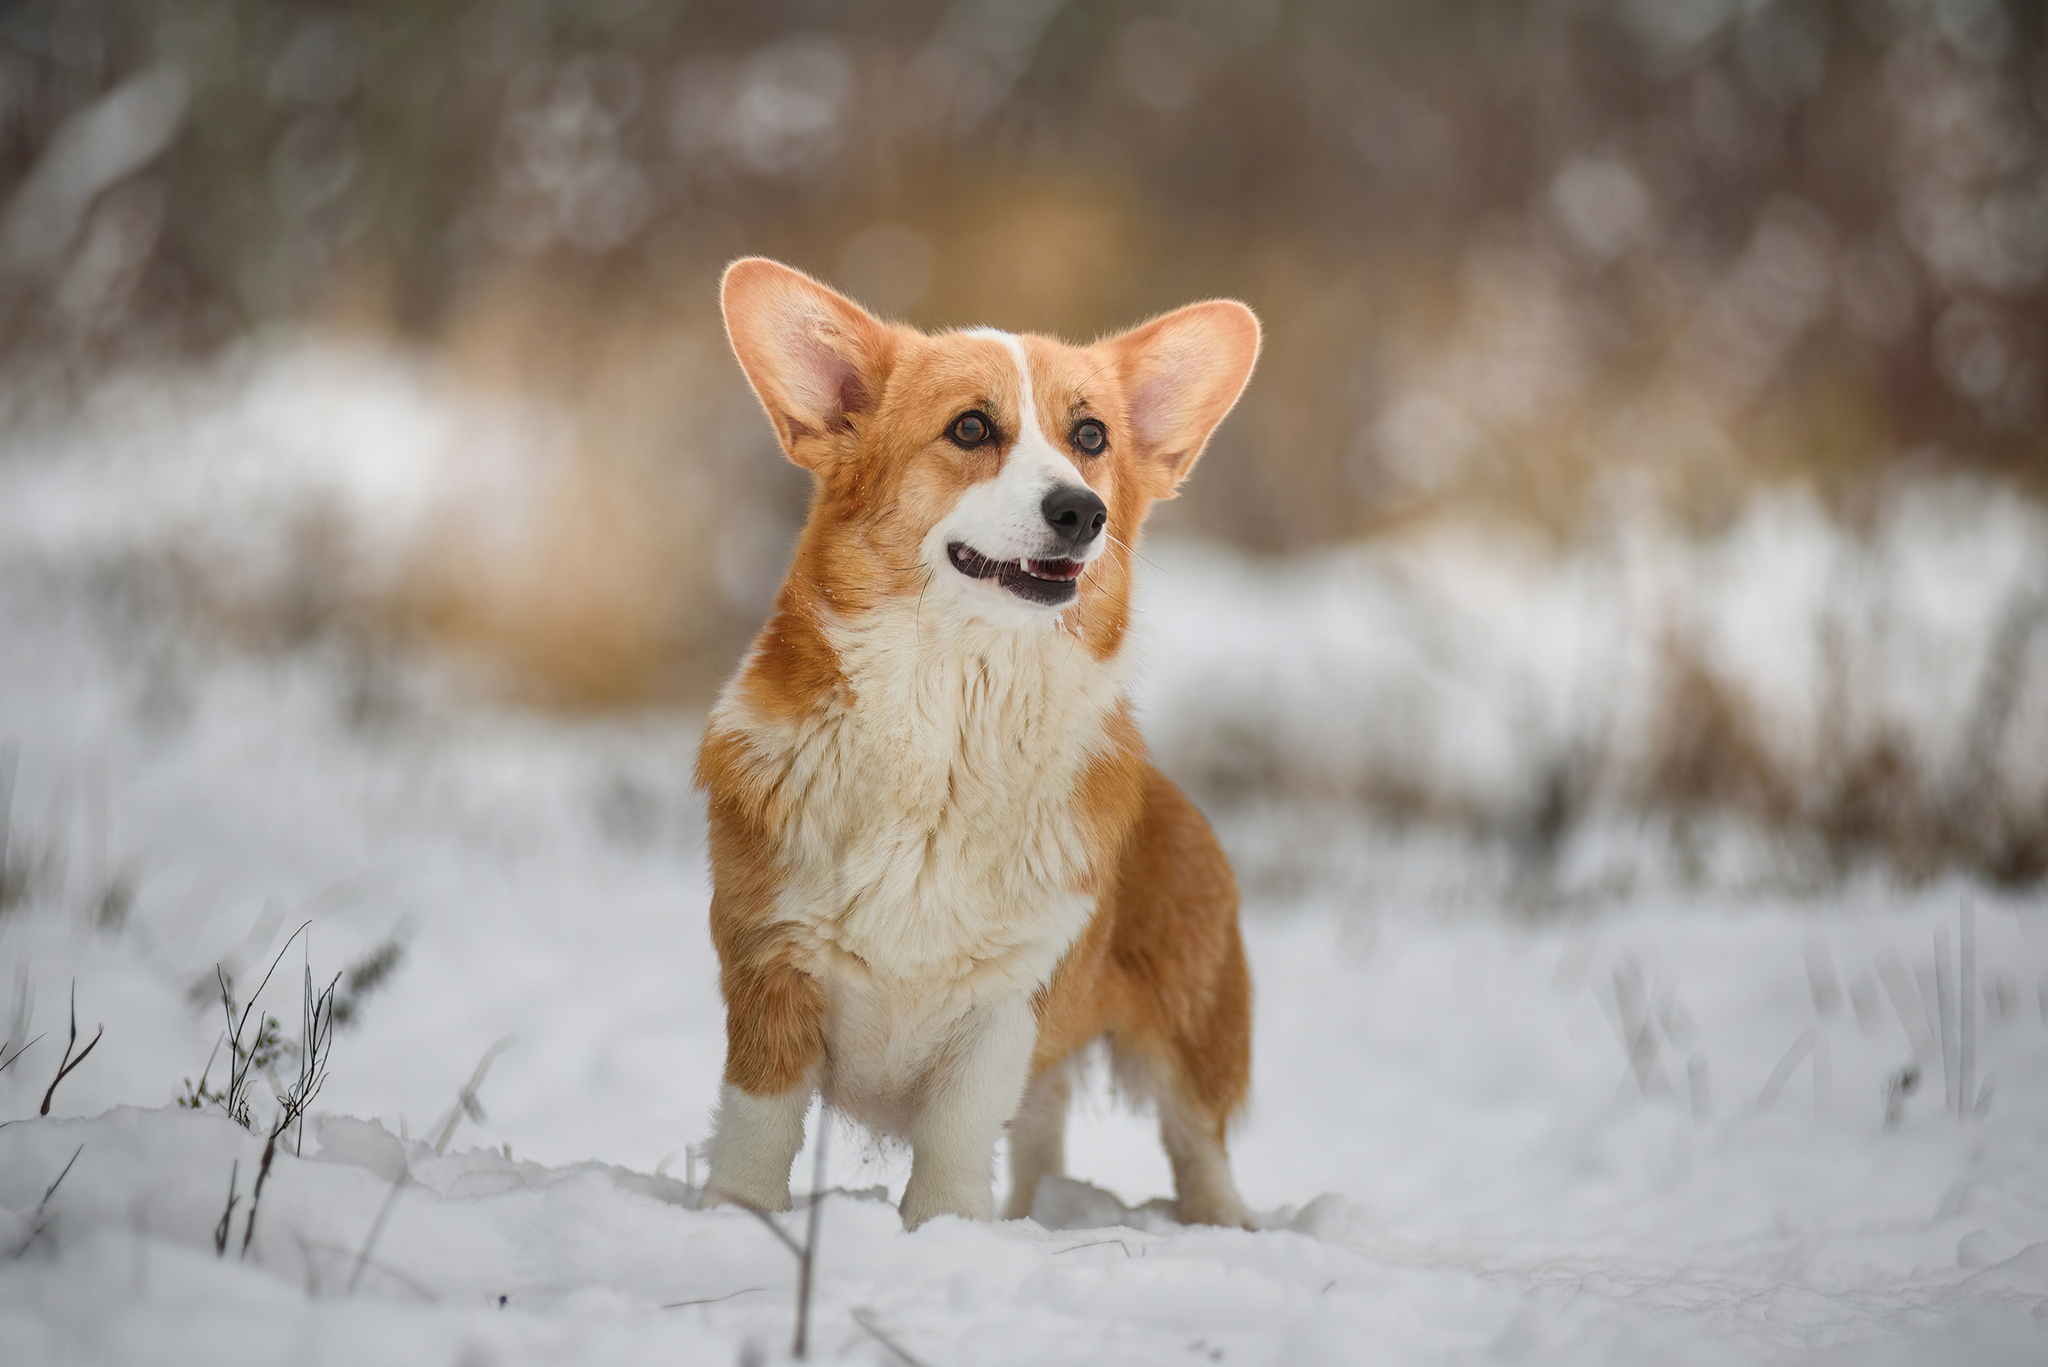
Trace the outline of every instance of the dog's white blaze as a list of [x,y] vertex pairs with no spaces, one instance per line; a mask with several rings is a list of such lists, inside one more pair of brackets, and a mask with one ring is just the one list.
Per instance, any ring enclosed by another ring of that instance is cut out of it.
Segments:
[[[1014,626],[1051,617],[1044,606],[1022,601],[990,581],[967,580],[949,564],[948,547],[959,542],[996,561],[1057,558],[1066,553],[1051,533],[1042,510],[1044,498],[1058,487],[1087,488],[1074,463],[1046,436],[1038,420],[1033,382],[1023,342],[1014,334],[981,327],[965,334],[997,341],[1010,352],[1019,372],[1021,391],[1017,437],[996,477],[970,487],[927,537],[921,551],[942,594],[978,604],[981,615]],[[1073,558],[1087,563],[1102,553],[1109,539],[1100,536]]]
[[[891,602],[827,628],[850,688],[799,721],[759,719],[730,691],[713,714],[712,728],[744,737],[758,764],[776,775],[784,792],[801,793],[778,855],[786,877],[777,908],[826,993],[829,1084],[834,1103],[875,1127],[913,1137],[922,1111],[962,1067],[995,1068],[999,1125],[1016,1107],[1029,1057],[985,1039],[1043,984],[1093,913],[1093,898],[1073,890],[1087,878],[1089,853],[1071,807],[1080,777],[1105,744],[1105,727],[1128,682],[1129,664],[1120,656],[1104,662],[1063,633],[1007,629],[968,609],[929,597]],[[979,1123],[956,1118],[952,1131],[978,1132]]]

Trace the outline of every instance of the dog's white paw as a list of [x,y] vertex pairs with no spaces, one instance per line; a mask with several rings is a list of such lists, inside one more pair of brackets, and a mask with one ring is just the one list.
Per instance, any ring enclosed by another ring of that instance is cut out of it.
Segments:
[[792,1208],[791,1194],[786,1181],[777,1189],[771,1184],[764,1183],[742,1189],[726,1186],[713,1179],[701,1190],[698,1200],[698,1209],[708,1209],[716,1206],[733,1205],[772,1212],[786,1212]]
[[994,1219],[993,1187],[986,1180],[978,1184],[970,1182],[921,1181],[914,1172],[899,1209],[906,1229],[914,1230],[931,1219],[944,1215],[953,1215],[968,1219],[987,1221]]

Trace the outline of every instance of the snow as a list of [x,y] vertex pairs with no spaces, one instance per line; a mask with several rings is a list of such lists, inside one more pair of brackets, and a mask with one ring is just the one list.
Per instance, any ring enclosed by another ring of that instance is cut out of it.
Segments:
[[[874,1329],[921,1362],[2039,1362],[2048,1346],[2048,934],[2042,900],[1949,879],[1910,889],[1867,867],[1825,884],[1674,870],[1653,827],[1616,811],[1582,836],[1562,898],[1528,899],[1512,850],[1450,828],[1372,824],[1340,789],[1363,760],[1390,755],[1462,802],[1508,805],[1559,738],[1647,710],[1648,602],[1680,601],[1794,744],[1813,703],[1810,622],[1843,564],[1862,563],[1854,598],[1886,621],[1870,658],[1929,753],[1953,753],[1973,671],[2012,591],[2038,570],[2039,519],[1972,486],[1907,499],[1863,552],[1796,498],[1768,504],[1704,548],[1638,529],[1577,558],[1471,533],[1275,566],[1189,542],[1149,546],[1147,724],[1176,773],[1282,760],[1329,775],[1327,799],[1247,800],[1215,813],[1246,887],[1245,932],[1257,990],[1255,1099],[1231,1146],[1259,1232],[1178,1228],[1155,1202],[1170,1185],[1149,1121],[1124,1110],[1097,1068],[1070,1126],[1070,1180],[1041,1189],[1034,1221],[902,1230],[894,1211],[908,1156],[842,1126],[831,1130],[811,1348],[824,1360],[896,1361]],[[29,897],[0,914],[0,972],[26,1052],[0,1084],[0,1352],[8,1363],[205,1361],[720,1362],[787,1355],[795,1294],[791,1255],[745,1212],[694,1209],[692,1146],[704,1137],[723,1047],[689,716],[560,717],[498,703],[442,662],[374,657],[337,638],[272,653],[222,651],[155,593],[166,544],[263,576],[277,528],[309,486],[357,520],[374,568],[420,532],[474,410],[414,364],[314,347],[117,397],[73,425],[18,432],[0,452],[0,743],[16,757],[8,867],[32,869]],[[302,1149],[275,1157],[246,1257],[240,1251],[263,1136],[173,1104],[220,1035],[215,964],[249,986],[305,921],[262,1002],[293,1032],[303,971],[323,979],[395,936],[404,958],[338,1039]],[[106,1036],[36,1116],[62,1053],[73,982],[81,1041]],[[509,1037],[442,1155],[432,1144],[485,1052]],[[1968,991],[1974,1042],[1969,1100],[1950,1104],[1959,1036]],[[1886,1082],[1911,1063],[1921,1079],[1888,1126]],[[224,1257],[214,1244],[232,1173],[239,1193]]]

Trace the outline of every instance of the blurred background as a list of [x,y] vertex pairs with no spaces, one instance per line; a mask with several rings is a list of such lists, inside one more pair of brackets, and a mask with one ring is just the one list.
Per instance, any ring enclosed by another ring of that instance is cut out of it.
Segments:
[[[1912,880],[1955,869],[2022,886],[2048,873],[2048,550],[2038,507],[2048,448],[2048,10],[2000,0],[912,0],[659,3],[655,0],[17,0],[0,11],[0,396],[20,550],[76,507],[28,478],[80,431],[127,463],[77,466],[161,519],[105,554],[124,600],[156,603],[221,648],[259,652],[341,640],[350,659],[458,658],[495,692],[550,709],[702,708],[731,668],[777,585],[806,499],[726,351],[715,308],[718,270],[736,254],[776,255],[917,326],[992,324],[1084,339],[1194,298],[1244,298],[1268,327],[1261,368],[1182,497],[1154,513],[1159,635],[1147,704],[1163,764],[1213,808],[1255,822],[1306,803],[1393,830],[1475,834],[1534,888],[1595,887],[1618,876],[1604,828],[1653,845],[1688,877],[1823,880],[1865,860]],[[1346,855],[1291,817],[1269,870]]]

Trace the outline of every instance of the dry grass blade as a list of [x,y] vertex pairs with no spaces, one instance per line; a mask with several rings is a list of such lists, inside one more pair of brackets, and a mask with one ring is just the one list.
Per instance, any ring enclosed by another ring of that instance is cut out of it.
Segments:
[[[433,1150],[437,1157],[442,1154],[465,1115],[481,1120],[483,1112],[477,1101],[477,1094],[495,1058],[514,1042],[514,1036],[505,1036],[486,1050],[441,1127]],[[359,1251],[346,1288],[349,1293],[354,1292],[366,1267],[371,1266],[371,1256],[401,1192],[410,1180],[409,1167],[400,1166]]]
[[1119,1247],[1128,1259],[1131,1255],[1128,1245],[1120,1239],[1103,1239],[1084,1242],[1053,1251],[1054,1256],[1090,1248],[1109,1246],[1113,1245]]
[[662,1309],[672,1309],[720,1303],[735,1298],[740,1295],[765,1291],[765,1288],[745,1288],[720,1296],[694,1299],[664,1304]]
[[[368,1267],[386,1276],[415,1294],[426,1304],[439,1304],[439,1297],[434,1291],[394,1268],[373,1259],[369,1261]],[[316,1240],[309,1240],[301,1236],[296,1236],[302,1251],[310,1250],[339,1255],[352,1260],[358,1256],[356,1252],[341,1246]],[[308,1268],[309,1278],[312,1270],[309,1259]]]
[[353,1294],[366,1267],[372,1265],[372,1253],[399,1195],[409,1180],[409,1171],[401,1168],[388,1191],[366,1236],[363,1246],[358,1252],[346,1288],[348,1293]]
[[1770,1074],[1759,1095],[1758,1104],[1759,1109],[1769,1109],[1775,1102],[1798,1065],[1814,1052],[1819,1037],[1816,1029],[1809,1028],[1796,1039]]
[[479,1089],[495,1059],[515,1042],[515,1037],[508,1035],[498,1040],[485,1051],[471,1077],[461,1090],[455,1104],[439,1126],[433,1150],[437,1157],[443,1155],[464,1117],[480,1122],[486,1118],[477,1098]]
[[39,1217],[44,1208],[73,1167],[83,1148],[83,1142],[75,1150],[71,1158],[46,1190],[37,1207],[37,1214]]
[[44,1035],[39,1035],[23,1044],[10,1055],[5,1054],[4,1047],[0,1047],[0,1055],[6,1056],[0,1058],[0,1071],[3,1071],[17,1061],[27,1050],[42,1039]]
[[21,1257],[46,1230],[45,1212],[49,1202],[74,1166],[84,1147],[81,1143],[54,1180],[50,1183],[27,1222],[29,1232],[27,1238],[15,1252],[14,1257]]
[[71,990],[70,1033],[65,1052],[58,1071],[41,1102],[39,1115],[48,1116],[55,1092],[66,1076],[84,1062],[105,1033],[103,1023],[93,1038],[75,1060],[71,1056],[71,1049],[75,1044],[77,1035],[75,1001],[75,978]]

